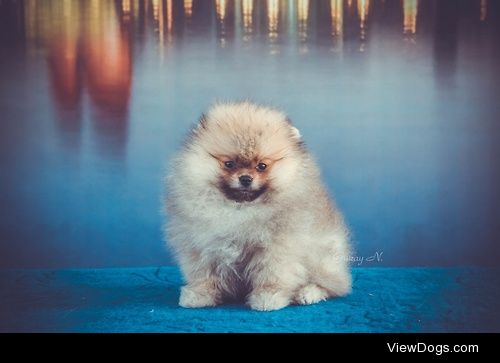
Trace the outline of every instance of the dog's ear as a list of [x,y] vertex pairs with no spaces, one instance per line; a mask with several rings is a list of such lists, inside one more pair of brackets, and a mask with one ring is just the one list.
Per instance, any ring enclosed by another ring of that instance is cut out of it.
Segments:
[[292,126],[291,125],[292,137],[298,140],[302,139],[301,138],[301,135],[299,131],[296,127]]
[[291,130],[291,134],[292,138],[297,140],[298,141],[302,140],[301,139],[301,135],[299,131],[296,127],[293,126],[291,119],[287,117],[286,120],[288,124],[289,125]]

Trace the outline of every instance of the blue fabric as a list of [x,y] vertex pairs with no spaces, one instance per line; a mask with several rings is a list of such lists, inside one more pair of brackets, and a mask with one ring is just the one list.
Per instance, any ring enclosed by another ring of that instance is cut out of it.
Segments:
[[177,306],[181,277],[176,267],[154,268],[63,270],[0,270],[0,332],[237,332],[385,332],[500,331],[500,274],[494,269],[457,268],[453,269],[417,268],[354,268],[354,289],[352,295],[310,306],[292,306],[276,312],[255,312],[242,305],[231,305],[201,309],[184,309]]

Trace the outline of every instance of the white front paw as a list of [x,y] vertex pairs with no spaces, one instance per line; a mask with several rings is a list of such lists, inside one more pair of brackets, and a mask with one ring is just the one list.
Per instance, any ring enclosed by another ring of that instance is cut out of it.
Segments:
[[248,303],[253,310],[264,311],[269,311],[281,309],[289,305],[290,303],[290,299],[287,295],[282,292],[278,291],[261,291],[254,293],[252,293],[248,300]]
[[179,301],[179,306],[186,308],[197,308],[211,306],[217,305],[215,295],[213,292],[205,290],[195,289],[188,286],[183,286],[181,290]]
[[327,299],[328,295],[326,291],[318,286],[313,284],[305,286],[299,290],[295,299],[296,303],[300,304],[305,305],[313,304]]

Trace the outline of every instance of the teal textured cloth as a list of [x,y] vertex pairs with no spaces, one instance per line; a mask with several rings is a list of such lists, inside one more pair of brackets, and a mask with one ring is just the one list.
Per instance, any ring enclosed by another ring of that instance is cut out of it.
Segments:
[[354,292],[349,297],[334,299],[310,306],[291,306],[275,312],[254,312],[244,305],[226,305],[213,308],[185,309],[177,305],[182,280],[178,268],[171,266],[155,268],[92,269],[70,270],[0,270],[0,332],[7,332],[457,332],[500,331],[500,274],[498,269],[466,268],[354,268]]

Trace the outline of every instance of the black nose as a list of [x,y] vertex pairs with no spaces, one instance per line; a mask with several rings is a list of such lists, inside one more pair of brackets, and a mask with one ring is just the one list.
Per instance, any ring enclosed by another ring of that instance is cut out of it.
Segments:
[[239,177],[239,180],[242,186],[247,187],[251,185],[253,178],[249,175],[243,175]]

